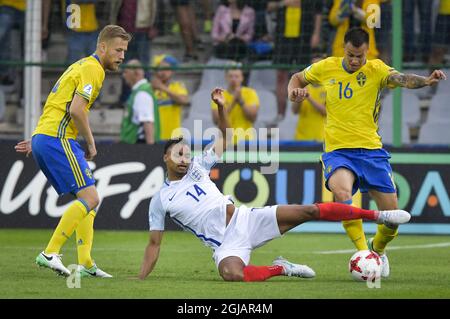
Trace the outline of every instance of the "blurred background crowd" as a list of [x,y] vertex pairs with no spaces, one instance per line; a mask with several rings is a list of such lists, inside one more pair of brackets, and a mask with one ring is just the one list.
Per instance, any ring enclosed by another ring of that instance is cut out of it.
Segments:
[[[288,102],[286,88],[291,74],[327,56],[343,56],[343,36],[350,27],[361,26],[370,34],[369,59],[380,58],[388,64],[392,63],[392,28],[395,23],[401,23],[402,35],[402,70],[426,76],[433,65],[442,68],[449,74],[450,16],[450,0],[403,0],[401,16],[392,15],[393,1],[371,0],[145,0],[42,0],[42,103],[63,70],[69,64],[94,52],[98,31],[106,24],[117,24],[133,35],[122,71],[106,76],[101,94],[91,112],[90,119],[94,134],[101,139],[128,141],[120,136],[124,120],[132,112],[136,112],[130,120],[139,125],[139,117],[152,123],[149,132],[142,130],[133,142],[154,143],[171,137],[180,127],[193,128],[194,120],[202,120],[203,128],[215,126],[217,112],[210,100],[210,90],[218,85],[224,87],[231,124],[234,128],[280,128],[278,138],[284,141],[298,141],[308,143],[321,143],[323,139],[323,126],[326,120],[325,91],[320,87],[310,87],[310,98],[299,105]],[[24,114],[23,110],[24,42],[26,7],[26,0],[0,0],[0,118],[0,138],[7,139],[23,135]],[[450,109],[447,104],[450,99],[450,81],[445,81],[437,87],[403,92],[402,142],[406,144],[439,144],[450,145],[450,134],[439,130],[450,127]],[[155,103],[151,108],[129,109],[135,87],[146,81],[150,82]],[[384,92],[382,105],[384,110],[380,120],[380,133],[387,144],[392,143],[392,93]],[[77,5],[82,23],[73,25],[67,22],[75,12],[72,5]],[[235,142],[260,138],[251,134],[235,135]],[[375,28],[368,24],[373,17],[380,17]]]

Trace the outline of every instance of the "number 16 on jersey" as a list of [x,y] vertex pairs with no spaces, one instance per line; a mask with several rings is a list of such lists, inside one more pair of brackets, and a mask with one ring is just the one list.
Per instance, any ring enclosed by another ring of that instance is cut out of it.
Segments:
[[338,82],[339,86],[339,99],[342,99],[343,95],[345,97],[343,98],[349,99],[351,98],[353,94],[353,90],[349,87],[350,83],[348,82],[343,91],[343,84],[342,82]]

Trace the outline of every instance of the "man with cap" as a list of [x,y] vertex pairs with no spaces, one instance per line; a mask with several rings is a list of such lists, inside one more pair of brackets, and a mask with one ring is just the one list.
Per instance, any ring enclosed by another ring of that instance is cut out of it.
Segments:
[[189,105],[189,95],[188,91],[183,83],[178,81],[172,81],[173,75],[174,73],[172,69],[163,69],[165,68],[178,66],[178,61],[173,57],[169,55],[156,55],[153,60],[153,66],[162,68],[154,73],[151,83],[154,90],[158,105],[160,120],[160,140],[167,140],[174,136],[178,136],[181,134],[182,120],[182,108]]

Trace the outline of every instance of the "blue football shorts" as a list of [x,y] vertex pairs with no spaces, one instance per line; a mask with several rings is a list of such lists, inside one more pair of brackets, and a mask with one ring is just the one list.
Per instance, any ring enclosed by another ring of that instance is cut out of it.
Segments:
[[61,195],[68,193],[76,194],[82,189],[95,184],[95,180],[86,160],[84,151],[76,140],[70,139],[63,139],[42,134],[37,134],[32,137],[32,153],[35,160],[39,167],[47,178],[58,194]]

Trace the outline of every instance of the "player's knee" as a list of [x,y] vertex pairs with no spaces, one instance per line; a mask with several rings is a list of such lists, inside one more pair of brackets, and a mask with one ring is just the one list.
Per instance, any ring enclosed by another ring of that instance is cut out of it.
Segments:
[[338,189],[340,190],[333,191],[333,195],[334,195],[336,201],[339,202],[343,202],[352,199],[352,192],[348,190],[342,189]]
[[91,210],[95,209],[99,204],[100,200],[99,201],[99,197],[97,193],[92,193],[84,199],[88,205],[90,209]]
[[225,267],[221,272],[220,274],[222,278],[226,281],[243,281],[243,273],[242,271],[238,272]]
[[96,195],[92,197],[92,205],[91,209],[95,209],[99,204],[100,200],[99,201],[99,197],[97,193]]

